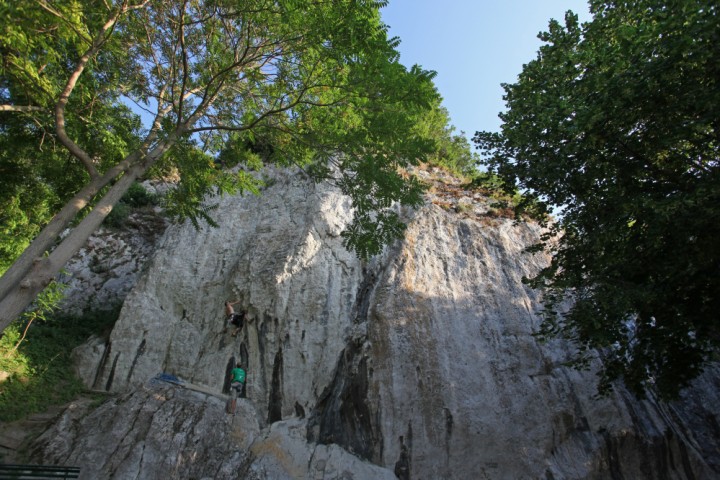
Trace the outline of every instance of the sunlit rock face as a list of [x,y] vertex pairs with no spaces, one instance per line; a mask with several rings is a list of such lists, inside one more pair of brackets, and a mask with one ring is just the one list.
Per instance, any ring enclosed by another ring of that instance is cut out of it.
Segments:
[[[350,202],[333,188],[307,180],[296,172],[268,172],[269,183],[261,196],[216,198],[219,228],[169,227],[143,277],[128,296],[109,341],[97,339],[76,352],[81,374],[89,387],[120,394],[85,417],[72,420],[70,410],[32,450],[47,463],[95,465],[104,457],[102,470],[88,466],[89,478],[157,478],[158,471],[175,472],[170,478],[399,478],[403,479],[610,478],[711,478],[720,475],[719,376],[710,371],[678,402],[667,405],[654,400],[636,401],[621,386],[607,398],[595,399],[595,374],[564,368],[570,349],[560,341],[540,345],[532,334],[538,329],[539,296],[520,281],[548,263],[547,257],[523,251],[539,239],[540,227],[496,216],[485,200],[453,184],[435,185],[419,210],[401,212],[408,223],[405,239],[388,247],[383,254],[364,264],[343,248],[340,233],[351,217]],[[236,415],[227,415],[221,394],[228,388],[228,366],[237,361],[248,370],[247,398],[239,401]],[[247,311],[245,326],[236,338],[225,332],[224,300],[239,300],[236,309]],[[162,371],[175,375],[217,395],[158,385],[152,378]],[[419,172],[431,182],[433,173]]]

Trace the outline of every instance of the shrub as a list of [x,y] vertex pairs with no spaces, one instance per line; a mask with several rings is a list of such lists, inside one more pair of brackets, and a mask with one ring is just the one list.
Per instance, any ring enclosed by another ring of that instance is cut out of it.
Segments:
[[102,334],[113,325],[119,314],[119,306],[110,311],[94,312],[78,317],[57,315],[44,323],[34,323],[28,332],[24,341],[15,349],[25,325],[20,322],[14,323],[5,330],[0,338],[0,369],[8,374],[7,378],[0,382],[0,421],[13,421],[34,413],[46,410],[49,406],[66,403],[84,391],[83,385],[75,375],[71,359],[71,351],[85,341],[93,334]]
[[153,205],[157,205],[159,202],[158,196],[148,192],[140,183],[134,182],[118,203],[114,207],[104,221],[104,225],[113,228],[120,228],[124,226],[125,222],[129,216],[134,210]]
[[157,195],[150,193],[139,183],[136,182],[131,185],[126,193],[122,196],[121,202],[134,208],[139,208],[151,205],[158,205],[158,200]]
[[119,228],[123,226],[128,217],[132,211],[132,207],[122,201],[117,203],[105,219],[104,221],[104,225],[110,227]]

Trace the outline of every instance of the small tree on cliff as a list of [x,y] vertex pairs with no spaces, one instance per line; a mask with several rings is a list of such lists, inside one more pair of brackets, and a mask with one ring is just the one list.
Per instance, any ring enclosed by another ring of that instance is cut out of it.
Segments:
[[[355,220],[344,234],[347,244],[362,256],[372,255],[403,230],[397,216],[387,209],[391,203],[419,204],[419,184],[399,175],[398,167],[421,158],[433,143],[411,134],[415,118],[437,98],[431,73],[415,67],[409,71],[398,63],[397,40],[388,38],[377,9],[387,2],[367,0],[312,1],[308,0],[130,0],[62,1],[38,0],[29,2],[0,2],[4,33],[0,37],[2,59],[0,91],[3,141],[7,144],[26,142],[35,140],[38,165],[67,165],[68,184],[77,186],[31,244],[0,279],[0,331],[24,309],[96,229],[132,183],[153,168],[175,169],[181,178],[171,211],[194,220],[206,216],[201,200],[205,193],[256,190],[259,182],[244,170],[234,175],[214,165],[220,152],[265,150],[276,163],[299,165],[317,178],[333,181],[354,200]],[[150,128],[142,132],[124,104],[131,101],[153,118]],[[71,225],[73,230],[52,248],[60,233]]]
[[[697,375],[720,344],[720,123],[720,11],[716,2],[707,0],[655,1],[593,1],[589,2],[595,19],[581,26],[570,11],[564,25],[552,20],[537,58],[524,66],[517,83],[505,86],[507,108],[501,133],[478,133],[475,140],[485,156],[485,163],[511,186],[519,186],[533,205],[563,207],[553,232],[562,234],[544,245],[553,254],[552,264],[529,282],[546,290],[543,335],[561,334],[578,342],[580,357],[598,348],[604,359],[600,390],[607,389],[611,380],[619,378],[640,395],[649,387],[671,397]],[[568,297],[574,302],[567,313],[560,306]]]

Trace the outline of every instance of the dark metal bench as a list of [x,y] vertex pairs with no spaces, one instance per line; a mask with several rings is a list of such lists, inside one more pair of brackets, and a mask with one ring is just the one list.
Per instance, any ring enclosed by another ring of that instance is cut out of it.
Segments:
[[0,480],[27,480],[50,479],[75,479],[79,477],[80,471],[79,467],[56,466],[48,465],[28,465],[6,464],[0,464]]

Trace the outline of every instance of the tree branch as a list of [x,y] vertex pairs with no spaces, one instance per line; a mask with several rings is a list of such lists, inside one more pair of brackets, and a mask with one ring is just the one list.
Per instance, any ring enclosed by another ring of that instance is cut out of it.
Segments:
[[45,108],[37,106],[31,106],[9,105],[0,105],[0,113],[5,111],[10,112],[20,112],[24,113],[29,112],[40,112],[45,111]]
[[[150,0],[145,0],[136,5],[130,5],[125,0],[115,14],[110,17],[92,41],[91,46],[80,59],[75,69],[70,76],[60,96],[55,109],[56,132],[59,140],[70,152],[74,156],[80,160],[92,179],[98,178],[99,174],[96,169],[92,158],[82,148],[68,137],[65,127],[65,109],[79,78],[85,69],[88,63],[101,49],[109,37],[119,18],[129,10],[141,9],[148,4]],[[41,1],[40,5],[55,15],[63,16],[46,5],[46,1]]]
[[184,93],[186,87],[188,76],[188,70],[189,68],[184,36],[185,36],[185,30],[184,26],[185,18],[185,11],[187,3],[183,1],[182,9],[180,13],[179,24],[179,39],[182,63],[183,67],[182,79],[180,89],[180,101],[178,107],[178,115],[176,127],[180,126],[182,122],[183,109],[185,100]]
[[77,66],[70,76],[64,88],[56,105],[55,112],[56,131],[59,140],[74,156],[80,160],[92,179],[96,179],[99,175],[95,167],[92,158],[68,136],[65,127],[65,110],[70,97],[76,85],[78,80],[91,58],[95,56],[100,50],[108,37],[108,33],[113,27],[122,13],[126,10],[121,8],[104,24],[100,31],[93,40],[91,46],[80,59]]

